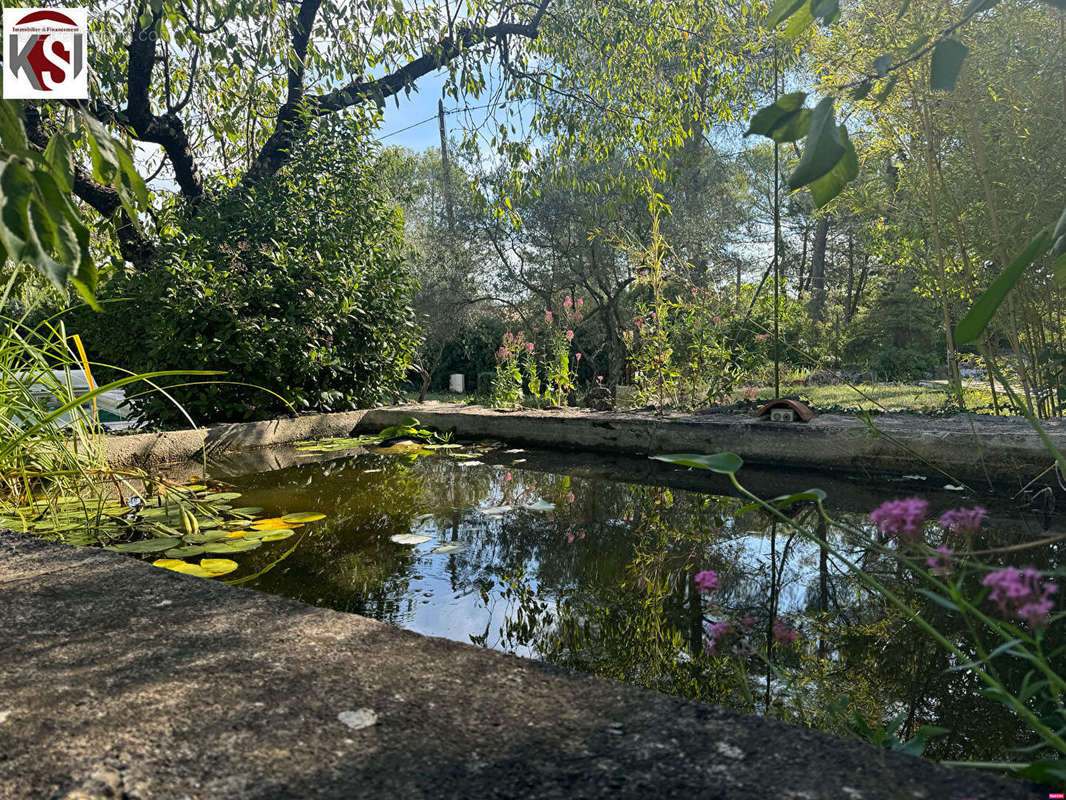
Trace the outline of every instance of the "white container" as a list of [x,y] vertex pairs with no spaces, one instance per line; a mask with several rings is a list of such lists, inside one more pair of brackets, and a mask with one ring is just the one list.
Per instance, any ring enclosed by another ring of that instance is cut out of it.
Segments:
[[449,389],[451,392],[461,394],[465,392],[465,378],[463,374],[456,373],[449,376]]

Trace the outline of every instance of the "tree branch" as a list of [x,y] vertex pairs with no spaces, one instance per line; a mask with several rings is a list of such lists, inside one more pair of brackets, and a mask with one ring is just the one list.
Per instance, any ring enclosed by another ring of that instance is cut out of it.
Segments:
[[317,11],[320,0],[303,0],[293,35],[294,64],[299,64],[299,72],[295,74],[290,64],[288,99],[279,111],[274,131],[264,144],[243,179],[244,185],[252,185],[274,174],[289,160],[294,139],[307,128],[312,117],[325,115],[369,101],[380,103],[410,86],[420,78],[448,64],[475,45],[493,42],[503,44],[510,36],[535,39],[539,32],[539,26],[551,0],[540,0],[530,21],[525,23],[501,22],[491,26],[458,26],[454,35],[446,37],[420,57],[387,75],[373,80],[357,79],[338,89],[312,97],[305,97],[303,89],[303,65],[310,25],[305,31],[300,22],[306,7],[311,6]]

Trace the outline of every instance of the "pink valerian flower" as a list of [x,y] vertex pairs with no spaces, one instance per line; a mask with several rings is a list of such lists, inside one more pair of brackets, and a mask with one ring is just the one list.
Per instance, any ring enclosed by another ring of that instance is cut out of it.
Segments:
[[525,347],[528,353],[533,353],[535,347],[534,342],[530,341],[525,343]]
[[568,295],[565,299],[563,304],[564,308],[569,309],[572,307],[573,303],[572,297]]
[[579,352],[578,351],[575,355],[576,361],[580,361],[582,357],[582,354]]
[[1053,583],[1045,582],[1041,572],[1032,567],[1024,567],[1020,570],[1010,567],[1002,570],[991,572],[981,581],[983,585],[991,587],[989,599],[996,603],[1004,614],[1014,615],[1024,620],[1033,628],[1040,628],[1047,624],[1047,616],[1055,606],[1050,596],[1058,592],[1058,586]]
[[564,333],[568,341],[572,341],[575,335],[573,330],[568,330]]
[[583,299],[579,297],[576,301],[576,306],[580,309],[583,305]]
[[513,477],[511,472],[507,472],[504,479],[505,482],[509,482],[511,481]]
[[721,324],[722,320],[721,317],[716,315],[712,317],[712,323],[717,326],[717,325]]
[[553,314],[550,310],[545,312],[545,320],[549,325],[553,323]]
[[754,338],[758,341],[765,341],[770,338],[770,334],[766,333],[761,334],[756,334]]
[[576,312],[574,315],[574,320],[577,322],[581,322],[583,319],[583,314],[580,312]]
[[567,541],[572,544],[576,541],[582,540],[585,538],[585,534],[582,530],[582,532],[575,534],[571,532],[567,534]]
[[603,381],[604,376],[600,375],[596,376],[597,383],[602,383]]
[[952,571],[954,567],[953,560],[954,551],[944,544],[937,548],[938,556],[931,556],[926,559],[927,565],[933,573],[941,577],[945,576]]
[[507,346],[511,345],[515,340],[514,335],[509,332],[505,332],[503,336],[503,345]]
[[700,290],[696,287],[691,287],[690,291],[693,297],[697,296]]
[[705,594],[718,589],[720,584],[719,577],[715,571],[705,570],[696,574],[694,578],[695,584],[700,593]]
[[567,498],[567,502],[572,504],[575,500],[575,496],[573,492],[569,492]]
[[982,522],[987,516],[987,510],[979,506],[970,509],[960,508],[947,511],[939,517],[939,524],[946,529],[955,533],[968,534],[975,533],[980,527]]
[[788,646],[794,643],[799,635],[797,631],[782,620],[778,619],[774,623],[772,627],[772,634],[774,642],[783,646]]
[[747,400],[754,400],[757,394],[757,389],[753,386],[749,386],[744,388],[744,398]]
[[880,532],[891,537],[913,539],[918,536],[925,521],[925,517],[928,507],[928,501],[915,497],[902,500],[887,501],[872,512],[870,516],[872,521],[876,524]]
[[712,624],[709,628],[708,633],[708,638],[705,644],[705,651],[710,655],[714,655],[717,647],[721,641],[734,632],[734,626],[731,622],[725,621],[721,621]]
[[532,329],[534,334],[538,333],[539,331],[539,327],[533,327]]
[[506,361],[510,359],[511,355],[511,351],[507,347],[501,346],[496,353],[496,357],[498,361]]
[[635,317],[633,321],[635,326],[638,330],[642,328],[646,321],[641,317]]

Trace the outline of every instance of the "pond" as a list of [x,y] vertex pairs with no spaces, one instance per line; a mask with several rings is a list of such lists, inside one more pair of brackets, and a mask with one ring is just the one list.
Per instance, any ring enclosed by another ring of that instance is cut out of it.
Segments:
[[[242,494],[241,504],[264,507],[266,515],[311,509],[327,516],[288,540],[240,556],[235,579],[244,585],[329,608],[362,614],[408,629],[539,659],[561,667],[844,733],[862,731],[856,717],[884,722],[902,714],[905,737],[929,724],[952,731],[929,742],[925,754],[943,758],[995,760],[1014,757],[1010,749],[1027,741],[1011,714],[978,693],[974,678],[964,671],[948,672],[949,658],[905,617],[871,595],[823,555],[820,548],[731,494],[725,478],[643,459],[530,451],[498,444],[464,451],[289,453],[280,469],[242,474],[239,466],[220,476]],[[745,467],[740,476],[758,495],[767,497],[818,486],[829,492],[828,508],[838,517],[868,527],[868,511],[884,499],[923,493],[935,513],[973,501],[932,478],[869,482]],[[980,498],[991,511],[987,531],[974,546],[991,547],[1044,537],[1050,519]],[[951,632],[951,614],[917,592],[897,566],[850,547],[850,552],[936,624]],[[709,624],[727,619],[745,621],[725,652],[706,653]],[[774,646],[772,669],[758,653],[772,639],[775,620],[799,631],[797,641]],[[694,582],[700,570],[716,570],[721,586],[707,601]],[[1045,567],[1057,558],[1055,547],[1023,551],[1020,562]],[[814,524],[815,508],[810,503],[791,507],[790,514]]]

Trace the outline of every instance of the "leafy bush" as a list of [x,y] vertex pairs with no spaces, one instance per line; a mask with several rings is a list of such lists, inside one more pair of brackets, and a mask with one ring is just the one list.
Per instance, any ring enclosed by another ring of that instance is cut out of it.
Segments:
[[[364,134],[350,123],[336,130],[319,125],[291,167],[253,190],[239,186],[224,189],[192,209],[169,209],[161,226],[161,246],[149,268],[126,268],[111,277],[102,294],[122,300],[98,315],[83,315],[86,337],[100,361],[134,369],[220,369],[228,374],[218,381],[172,391],[198,422],[264,418],[288,411],[287,401],[299,411],[338,411],[397,399],[397,388],[407,370],[417,332],[408,301],[413,285],[403,266],[401,214],[377,192],[372,173],[374,153]],[[155,422],[188,424],[165,398],[150,393],[132,400],[137,411]]]
[[889,346],[871,355],[868,360],[869,369],[881,380],[890,381],[898,381],[913,380],[928,377],[937,369],[938,361],[934,356],[927,352]]

